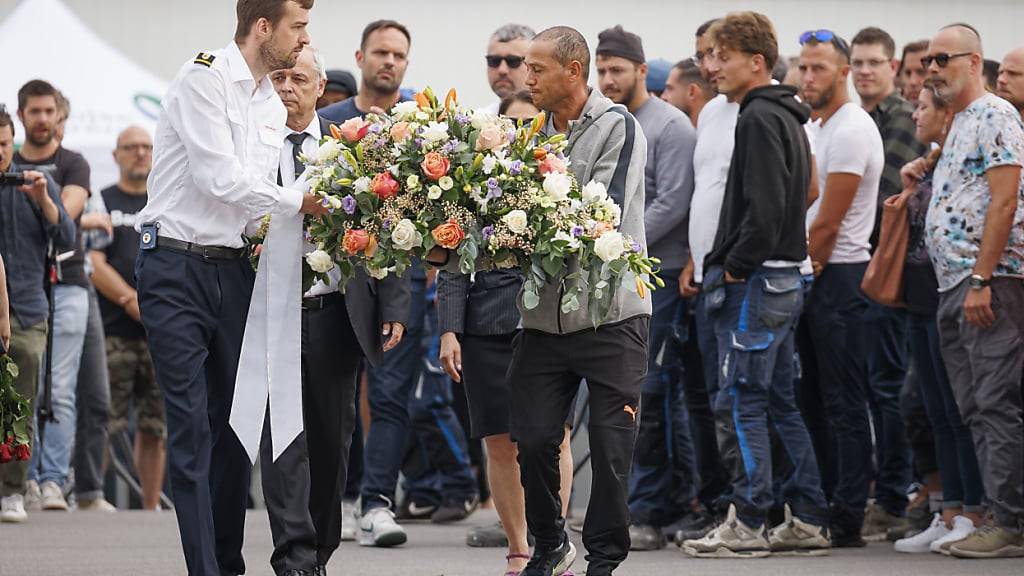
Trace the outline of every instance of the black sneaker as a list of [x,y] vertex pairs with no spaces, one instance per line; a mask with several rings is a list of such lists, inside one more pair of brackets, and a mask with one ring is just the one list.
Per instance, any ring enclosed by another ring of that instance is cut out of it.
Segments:
[[[467,531],[466,538],[466,543],[468,547],[501,548],[507,548],[509,544],[507,536],[502,524],[499,520],[493,524],[476,526]],[[533,536],[528,533],[527,538],[529,546],[533,546],[534,542]]]
[[576,557],[576,550],[567,535],[563,534],[563,541],[561,545],[553,550],[547,551],[543,550],[539,547],[535,548],[532,558],[519,576],[559,576],[569,569]]
[[400,504],[396,513],[396,520],[404,522],[426,521],[431,520],[433,514],[438,511],[438,506],[434,504],[423,504],[411,499],[407,499]]
[[438,509],[431,515],[430,519],[433,523],[442,524],[459,521],[465,519],[476,510],[479,505],[479,497],[475,495],[468,499],[446,499]]
[[666,546],[666,538],[659,528],[649,524],[632,524],[629,526],[630,548],[631,551],[643,551],[660,550]]
[[718,524],[712,516],[702,511],[700,512],[693,512],[685,516],[678,522],[672,525],[674,529],[672,536],[673,540],[677,545],[681,546],[683,541],[701,539]]

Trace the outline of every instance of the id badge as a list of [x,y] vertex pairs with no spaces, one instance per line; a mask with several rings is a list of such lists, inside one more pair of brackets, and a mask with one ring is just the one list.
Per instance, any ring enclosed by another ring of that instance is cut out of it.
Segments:
[[142,250],[154,250],[157,246],[158,231],[160,226],[158,222],[147,222],[142,224],[140,231],[140,246]]

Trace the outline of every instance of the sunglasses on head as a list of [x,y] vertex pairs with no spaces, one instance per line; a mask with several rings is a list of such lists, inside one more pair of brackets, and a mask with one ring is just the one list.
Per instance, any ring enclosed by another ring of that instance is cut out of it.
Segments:
[[850,50],[848,44],[839,36],[831,30],[823,29],[819,30],[813,30],[807,31],[800,35],[799,40],[801,47],[809,42],[831,43],[835,48],[841,52],[848,58],[850,57]]
[[493,68],[499,68],[503,60],[510,69],[517,69],[524,63],[524,57],[511,55],[507,56],[486,55],[486,59],[488,67]]
[[941,68],[945,68],[949,63],[953,59],[972,55],[971,51],[953,54],[947,53],[940,53],[933,55],[928,55],[921,58],[922,65],[926,68],[930,68],[933,61]]

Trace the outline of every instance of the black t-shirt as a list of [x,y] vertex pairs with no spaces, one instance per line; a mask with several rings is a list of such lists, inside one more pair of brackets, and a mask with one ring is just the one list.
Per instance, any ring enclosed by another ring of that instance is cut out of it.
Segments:
[[[61,188],[70,185],[78,185],[90,191],[90,168],[84,157],[78,153],[59,146],[51,157],[36,161],[27,160],[17,151],[14,156],[14,162],[20,165],[26,170],[34,170],[50,175]],[[61,283],[85,287],[89,287],[89,280],[85,272],[85,256],[82,244],[80,222],[81,216],[75,219],[76,232],[75,245],[70,247],[58,247],[62,251],[74,250],[74,255],[61,262]]]
[[[107,261],[130,286],[135,287],[134,269],[139,248],[139,234],[134,228],[138,214],[147,203],[148,195],[129,194],[120,189],[116,184],[103,190],[101,194],[112,221],[114,231],[111,242],[103,251],[106,255]],[[100,294],[99,301],[106,335],[127,338],[140,338],[145,337],[143,326],[130,317],[118,303],[111,302]]]

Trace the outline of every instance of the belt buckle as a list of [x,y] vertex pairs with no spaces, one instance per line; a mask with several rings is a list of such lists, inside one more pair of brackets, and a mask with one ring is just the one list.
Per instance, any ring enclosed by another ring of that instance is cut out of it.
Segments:
[[209,250],[210,249],[206,246],[202,246],[202,253],[204,260],[206,260],[210,259]]

